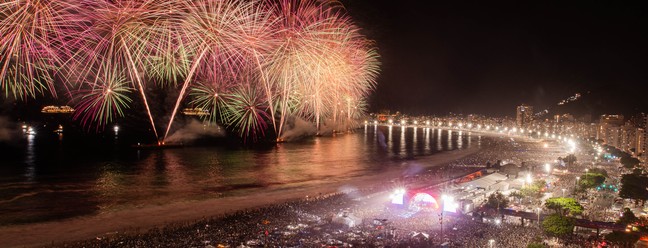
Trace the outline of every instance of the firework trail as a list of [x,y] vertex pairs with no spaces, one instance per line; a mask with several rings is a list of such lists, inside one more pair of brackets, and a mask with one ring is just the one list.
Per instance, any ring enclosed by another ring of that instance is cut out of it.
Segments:
[[[287,115],[291,114],[288,102],[299,88],[306,90],[303,84],[313,79],[312,75],[313,71],[311,67],[319,62],[313,60],[313,55],[318,53],[327,40],[322,34],[337,31],[328,28],[324,23],[344,20],[338,11],[339,4],[335,1],[307,1],[283,0],[277,5],[273,5],[272,11],[279,18],[279,45],[275,52],[271,54],[274,66],[268,69],[279,90],[279,127],[276,132],[279,139],[280,138]],[[314,96],[303,100],[309,107],[314,102],[320,102],[316,98],[320,94],[315,94]],[[310,119],[315,119],[316,125],[319,130],[319,111]],[[320,91],[315,87],[316,93]],[[316,108],[317,112],[321,108]]]
[[373,43],[365,39],[356,39],[357,44],[354,46],[348,46],[349,50],[344,53],[346,65],[348,66],[350,75],[349,79],[343,87],[344,92],[341,96],[347,104],[347,129],[357,127],[358,123],[353,124],[351,120],[358,120],[363,118],[363,114],[367,111],[367,107],[366,99],[371,91],[376,87],[376,79],[379,73],[379,68],[378,53],[373,47]]
[[[174,7],[166,1],[143,0],[139,1],[121,0],[110,1],[106,0],[86,2],[84,7],[93,11],[79,11],[75,17],[86,21],[87,25],[76,35],[74,42],[70,42],[70,46],[79,51],[72,58],[73,64],[83,66],[76,70],[82,78],[93,70],[118,71],[126,71],[129,79],[138,90],[145,106],[150,123],[156,137],[158,137],[154,119],[150,110],[144,84],[145,69],[146,63],[143,58],[151,57],[151,51],[160,51],[156,41],[166,37],[165,29],[156,27],[158,20]],[[103,69],[105,66],[120,68],[116,70]],[[97,77],[93,83],[97,85]]]
[[256,1],[246,1],[226,0],[222,1],[210,0],[191,2],[189,1],[183,2],[187,11],[181,24],[186,38],[186,44],[194,50],[193,53],[198,55],[193,59],[192,64],[183,83],[164,136],[166,138],[169,132],[178,109],[187,90],[197,71],[200,71],[201,67],[210,66],[202,60],[205,58],[211,62],[216,63],[234,72],[240,65],[245,63],[245,59],[235,45],[241,43],[240,40],[246,38],[237,31],[245,28],[238,27],[241,25],[247,25],[254,26],[253,18],[247,15],[247,9],[254,9]]
[[268,103],[268,109],[270,113],[272,125],[275,133],[279,130],[274,116],[276,112],[275,103],[276,92],[273,82],[269,80],[266,70],[267,65],[274,62],[267,55],[270,51],[274,50],[278,42],[277,35],[279,31],[276,26],[279,22],[279,17],[273,14],[270,7],[262,2],[257,2],[250,8],[243,8],[245,19],[239,19],[243,22],[233,26],[237,30],[233,30],[240,38],[230,40],[239,43],[233,44],[251,66],[257,69],[249,71],[251,75],[258,75],[259,79],[259,83],[265,95],[265,98]]

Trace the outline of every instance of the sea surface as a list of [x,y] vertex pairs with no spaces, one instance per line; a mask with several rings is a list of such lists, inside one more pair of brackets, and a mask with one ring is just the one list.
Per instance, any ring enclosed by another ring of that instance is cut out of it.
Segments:
[[121,133],[98,140],[87,140],[82,136],[41,132],[35,135],[24,134],[19,137],[20,141],[9,150],[13,154],[4,154],[0,167],[0,226],[27,223],[35,223],[96,214],[102,212],[147,205],[161,205],[176,201],[196,200],[247,194],[261,190],[284,188],[295,188],[325,184],[333,180],[346,180],[382,172],[404,161],[432,155],[440,152],[480,146],[482,137],[476,134],[438,129],[367,125],[350,133],[326,137],[314,137],[292,142],[281,143],[267,148],[234,148],[218,145],[185,146],[180,148],[155,150],[140,150],[130,147],[130,140]]

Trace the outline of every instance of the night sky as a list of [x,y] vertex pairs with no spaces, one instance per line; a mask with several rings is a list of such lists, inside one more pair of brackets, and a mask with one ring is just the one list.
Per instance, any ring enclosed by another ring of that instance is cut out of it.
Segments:
[[648,112],[648,10],[645,5],[641,6],[619,1],[591,1],[586,4],[542,1],[519,1],[501,4],[483,1],[464,5],[455,1],[399,1],[343,0],[348,13],[368,37],[377,42],[382,63],[378,86],[371,98],[371,111],[398,110],[412,114],[429,114],[444,115],[450,112],[467,114],[472,113],[500,116],[511,116],[515,114],[515,106],[524,103],[534,105],[537,110],[555,106],[557,102],[578,92],[585,96],[570,109],[578,114],[625,113]]

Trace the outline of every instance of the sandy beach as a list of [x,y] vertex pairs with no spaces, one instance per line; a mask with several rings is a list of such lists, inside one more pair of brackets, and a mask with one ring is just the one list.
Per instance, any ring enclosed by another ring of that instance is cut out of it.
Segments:
[[283,189],[252,193],[244,196],[236,196],[196,201],[177,202],[163,205],[155,205],[121,210],[65,220],[41,223],[9,226],[0,228],[0,243],[4,247],[34,247],[63,242],[89,239],[118,232],[122,234],[140,232],[156,227],[171,223],[188,222],[208,217],[221,215],[248,208],[255,208],[301,198],[311,195],[324,194],[337,192],[344,188],[364,188],[383,184],[387,181],[400,177],[409,164],[414,163],[421,168],[428,168],[445,164],[477,152],[480,148],[472,148],[461,150],[454,150],[403,162],[400,167],[382,173],[333,182],[327,184],[296,189]]

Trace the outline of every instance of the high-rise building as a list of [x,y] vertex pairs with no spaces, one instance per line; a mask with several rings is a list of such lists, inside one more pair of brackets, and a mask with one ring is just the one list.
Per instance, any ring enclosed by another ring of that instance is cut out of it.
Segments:
[[608,124],[613,125],[620,126],[624,124],[624,116],[622,115],[601,115],[600,120],[600,124]]
[[[643,124],[639,125],[637,122],[629,121],[619,129],[621,129],[619,148],[618,148],[629,153],[634,156],[639,157],[643,154],[644,150],[644,140],[645,136],[644,131]],[[643,123],[643,120],[640,121]]]
[[523,104],[517,107],[516,116],[516,122],[517,126],[522,127],[529,125],[532,123],[534,114],[533,111],[533,106]]
[[610,126],[606,128],[606,129],[603,136],[604,137],[603,139],[605,143],[611,146],[619,148],[621,143],[621,128],[618,126]]
[[597,132],[597,139],[601,140],[605,143],[613,146],[618,147],[620,139],[621,132],[619,127],[624,124],[624,119],[623,115],[601,115]]
[[644,162],[648,162],[648,115],[646,115],[644,119],[643,133],[643,137],[641,141],[641,145],[638,147],[642,147],[642,157]]
[[557,123],[570,122],[574,122],[575,120],[574,116],[568,113],[567,114],[559,115],[554,115],[554,121]]
[[646,137],[644,128],[637,128],[636,137],[636,141],[635,139],[636,145],[636,153],[635,153],[638,157],[642,157],[646,155],[645,139]]
[[631,151],[636,148],[636,130],[637,128],[629,123],[624,124],[626,125],[621,126],[620,131],[620,138],[618,146],[619,149],[627,152]]

